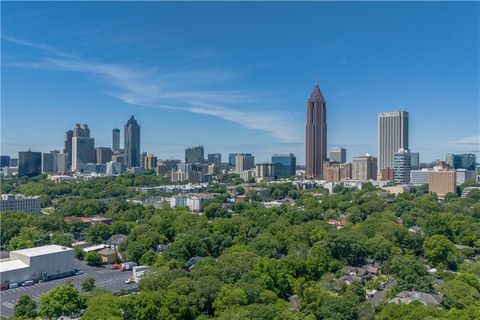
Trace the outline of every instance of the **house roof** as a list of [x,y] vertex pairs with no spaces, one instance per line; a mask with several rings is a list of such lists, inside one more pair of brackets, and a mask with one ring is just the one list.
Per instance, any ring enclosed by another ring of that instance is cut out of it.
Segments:
[[114,249],[110,248],[105,248],[97,252],[98,254],[103,255],[111,255],[116,253],[116,251]]
[[426,305],[436,305],[440,304],[443,300],[441,296],[423,292],[415,291],[402,291],[393,298],[390,302],[399,303],[409,304],[413,301],[418,301]]

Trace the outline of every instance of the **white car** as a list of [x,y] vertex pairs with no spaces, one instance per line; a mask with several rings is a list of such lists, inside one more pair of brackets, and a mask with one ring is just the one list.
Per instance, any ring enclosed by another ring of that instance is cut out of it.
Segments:
[[124,283],[129,284],[134,283],[134,280],[132,279],[128,279],[124,281],[126,282]]

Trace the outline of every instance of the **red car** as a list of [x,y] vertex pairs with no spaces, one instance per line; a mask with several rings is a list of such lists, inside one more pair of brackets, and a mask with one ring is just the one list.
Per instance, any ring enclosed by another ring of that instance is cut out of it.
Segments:
[[8,290],[9,289],[9,285],[5,284],[0,284],[0,291]]

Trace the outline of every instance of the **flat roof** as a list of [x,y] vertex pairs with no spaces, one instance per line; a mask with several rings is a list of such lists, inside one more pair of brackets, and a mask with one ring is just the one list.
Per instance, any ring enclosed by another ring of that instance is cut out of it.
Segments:
[[26,268],[30,267],[29,266],[20,260],[11,260],[7,261],[2,261],[0,264],[0,272],[4,272],[21,269]]
[[64,247],[57,245],[45,245],[47,246],[43,246],[31,248],[12,251],[11,253],[13,252],[17,254],[19,254],[30,257],[51,254],[61,252],[69,251],[73,251],[74,249],[68,247]]

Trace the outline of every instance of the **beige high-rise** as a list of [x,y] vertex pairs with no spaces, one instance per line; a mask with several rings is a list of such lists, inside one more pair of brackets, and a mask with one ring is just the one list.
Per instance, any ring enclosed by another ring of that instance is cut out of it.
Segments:
[[456,172],[453,170],[443,170],[439,171],[435,171],[429,172],[428,184],[429,186],[429,192],[436,193],[439,198],[443,198],[448,192],[455,193],[456,191]]
[[394,168],[394,155],[400,148],[407,149],[409,148],[409,116],[407,111],[395,111],[393,112],[384,112],[378,113],[378,168],[379,174],[383,168]]
[[306,139],[306,177],[312,179],[323,179],[323,162],[326,161],[327,155],[327,135],[326,112],[326,102],[317,83],[314,88],[307,105]]

